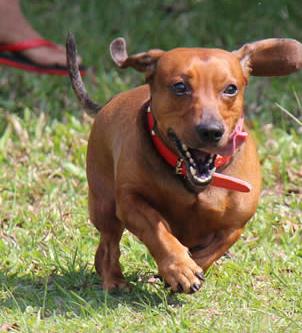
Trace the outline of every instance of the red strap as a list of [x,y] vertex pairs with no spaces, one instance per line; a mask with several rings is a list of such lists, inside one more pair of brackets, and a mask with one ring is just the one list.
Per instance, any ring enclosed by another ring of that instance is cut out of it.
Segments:
[[[151,134],[152,140],[159,153],[165,160],[169,165],[175,168],[179,160],[179,157],[170,150],[155,133],[154,130],[154,119],[151,112],[148,109],[147,113],[149,128],[151,132]],[[185,177],[186,173],[186,172],[184,163],[182,163],[182,173]]]
[[153,134],[152,135],[152,139],[156,147],[159,152],[165,159],[170,165],[175,167],[177,163],[179,158],[166,146],[163,144],[159,137]]
[[[42,74],[55,75],[64,76],[68,76],[68,70],[63,68],[49,68],[37,65],[22,63],[8,59],[2,58],[0,56],[0,63],[1,65],[5,65],[19,69],[23,70],[37,73]],[[81,76],[85,76],[86,74],[86,70],[82,69],[80,69]]]
[[212,180],[210,184],[217,187],[223,188],[240,192],[250,192],[252,188],[251,184],[238,178],[233,177],[223,174],[215,172],[213,176]]
[[0,52],[19,52],[30,49],[35,48],[46,46],[46,47],[57,48],[56,44],[50,41],[41,38],[38,38],[34,39],[24,40],[22,41],[10,44],[0,44]]

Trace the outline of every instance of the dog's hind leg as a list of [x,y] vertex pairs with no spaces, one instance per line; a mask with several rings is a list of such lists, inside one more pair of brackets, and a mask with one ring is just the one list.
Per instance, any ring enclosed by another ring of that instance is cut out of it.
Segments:
[[124,278],[121,269],[119,261],[120,253],[119,243],[124,230],[124,226],[120,220],[115,215],[115,206],[114,201],[106,200],[104,197],[98,198],[90,192],[89,195],[89,203],[90,219],[99,231],[101,235],[100,242],[95,255],[95,266],[97,273],[102,277],[102,287],[107,290],[127,288],[128,284]]

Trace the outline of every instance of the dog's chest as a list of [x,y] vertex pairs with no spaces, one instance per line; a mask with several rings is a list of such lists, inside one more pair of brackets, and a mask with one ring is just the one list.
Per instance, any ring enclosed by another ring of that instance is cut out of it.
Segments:
[[212,191],[210,190],[195,196],[191,195],[184,196],[172,194],[161,199],[161,213],[165,218],[169,224],[174,235],[185,244],[189,245],[200,242],[202,239],[206,239],[209,235],[218,230],[222,227],[226,218],[225,216],[230,204],[226,191]]

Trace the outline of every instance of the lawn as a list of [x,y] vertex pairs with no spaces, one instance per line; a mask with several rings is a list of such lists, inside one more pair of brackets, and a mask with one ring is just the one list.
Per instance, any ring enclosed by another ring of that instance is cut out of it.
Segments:
[[[103,292],[93,266],[94,254],[98,241],[98,234],[89,222],[87,210],[87,185],[85,173],[85,155],[91,120],[84,115],[76,101],[67,78],[40,76],[0,67],[0,325],[2,331],[29,332],[237,332],[302,332],[302,127],[281,111],[277,103],[302,121],[302,72],[286,78],[252,78],[246,97],[246,112],[258,143],[263,169],[263,188],[261,200],[257,213],[247,226],[243,236],[231,249],[232,258],[221,260],[208,271],[203,288],[194,295],[171,294],[161,283],[152,284],[147,282],[149,276],[156,271],[156,265],[144,246],[127,232],[123,235],[121,260],[126,277],[132,284],[132,292],[109,294]],[[113,38],[123,36],[127,39],[131,53],[154,48],[167,49],[180,46],[202,46],[234,49],[246,42],[269,37],[291,37],[302,41],[302,7],[299,0],[275,1],[204,0],[170,1],[70,1],[42,1],[24,0],[22,4],[27,15],[36,28],[48,38],[63,43],[68,30],[75,33],[79,50],[86,64],[93,68],[85,83],[94,98],[103,103],[114,94],[141,83],[143,77],[131,70],[121,72],[115,68],[109,56],[108,45]]]

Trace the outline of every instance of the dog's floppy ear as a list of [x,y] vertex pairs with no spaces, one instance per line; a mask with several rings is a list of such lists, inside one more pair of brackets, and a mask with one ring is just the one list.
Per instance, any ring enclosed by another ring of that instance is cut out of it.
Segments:
[[302,68],[302,44],[294,39],[279,38],[271,38],[243,45],[241,48],[233,52],[240,60],[244,71],[246,75],[250,74],[256,76],[284,76],[296,72]]
[[123,68],[132,67],[139,71],[144,72],[148,74],[151,74],[155,68],[156,62],[160,58],[164,51],[157,49],[153,49],[146,52],[139,53],[131,56],[128,56],[125,38],[117,38],[111,42],[110,47],[110,51],[112,59],[116,63],[118,67]]

